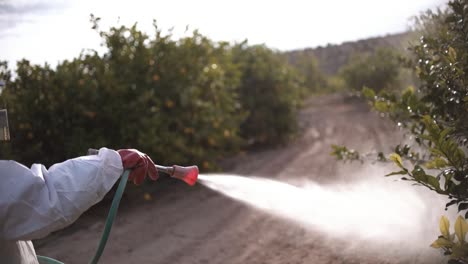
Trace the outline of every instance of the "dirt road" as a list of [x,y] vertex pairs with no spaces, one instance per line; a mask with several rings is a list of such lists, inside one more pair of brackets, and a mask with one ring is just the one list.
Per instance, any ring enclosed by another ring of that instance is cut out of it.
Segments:
[[[344,246],[349,238],[328,237],[320,232],[308,229],[232,200],[199,185],[193,189],[179,183],[167,182],[153,192],[153,201],[144,201],[142,206],[133,206],[143,200],[141,193],[137,192],[126,197],[114,226],[101,263],[165,263],[169,264],[184,263],[253,263],[282,263],[441,263],[438,254],[428,256],[418,252],[394,252],[372,244],[350,245]],[[363,150],[382,146],[382,142],[395,142],[398,133],[392,123],[386,122],[375,113],[370,113],[363,102],[340,95],[318,97],[309,101],[300,115],[301,137],[287,146],[265,151],[243,155],[224,162],[227,171],[239,174],[269,177],[293,183],[304,178],[325,185],[336,182],[354,181],[348,172],[356,169],[361,165],[337,163],[330,155],[330,144],[343,144]],[[38,254],[54,257],[68,263],[86,263],[92,256],[99,240],[106,212],[94,208],[69,228],[35,243]]]

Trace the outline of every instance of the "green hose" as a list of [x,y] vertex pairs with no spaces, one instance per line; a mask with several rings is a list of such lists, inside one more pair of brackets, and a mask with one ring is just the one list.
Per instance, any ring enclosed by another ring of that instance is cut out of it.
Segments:
[[64,263],[48,257],[37,255],[37,258],[40,264],[64,264]]
[[[96,252],[93,258],[89,264],[97,264],[103,252],[107,242],[115,217],[117,213],[119,204],[126,186],[129,176],[130,170],[125,170],[121,178],[120,182],[113,199],[109,213],[107,217],[106,222],[103,233]],[[40,264],[64,264],[64,263],[51,258],[46,257],[38,255],[37,258]]]

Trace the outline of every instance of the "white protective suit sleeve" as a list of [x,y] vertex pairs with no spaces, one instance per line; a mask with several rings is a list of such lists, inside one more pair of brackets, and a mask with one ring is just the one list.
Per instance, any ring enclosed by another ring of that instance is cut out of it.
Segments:
[[120,155],[116,151],[102,147],[97,155],[83,156],[53,165],[47,170],[42,164],[34,164],[30,169],[14,161],[0,160],[0,240],[29,240],[41,238],[72,223],[86,210],[101,200],[119,178],[123,171],[123,167]]

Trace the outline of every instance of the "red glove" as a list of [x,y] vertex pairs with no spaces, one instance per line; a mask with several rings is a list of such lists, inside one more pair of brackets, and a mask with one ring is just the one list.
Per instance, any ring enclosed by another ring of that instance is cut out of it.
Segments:
[[116,151],[120,154],[122,161],[124,170],[131,169],[129,176],[129,180],[134,182],[134,184],[139,185],[144,181],[144,179],[147,175],[153,180],[157,180],[159,176],[157,169],[154,163],[149,156],[135,149],[124,149]]

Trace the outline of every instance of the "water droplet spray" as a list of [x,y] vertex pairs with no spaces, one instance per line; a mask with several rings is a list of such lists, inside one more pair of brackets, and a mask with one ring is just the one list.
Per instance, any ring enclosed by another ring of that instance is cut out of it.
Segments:
[[397,178],[382,178],[383,173],[381,169],[377,172],[373,171],[374,177],[363,176],[362,180],[347,183],[331,184],[322,186],[311,181],[307,181],[300,185],[295,185],[280,181],[266,178],[227,174],[207,174],[199,176],[199,182],[208,187],[227,196],[280,217],[287,219],[316,231],[323,232],[333,237],[349,237],[353,240],[365,241],[398,247],[404,251],[419,251],[423,250],[425,254],[441,255],[438,251],[429,247],[430,243],[438,237],[438,222],[441,215],[448,214],[444,211],[446,200],[442,197],[427,191],[422,187],[412,186],[408,182],[396,181]]

